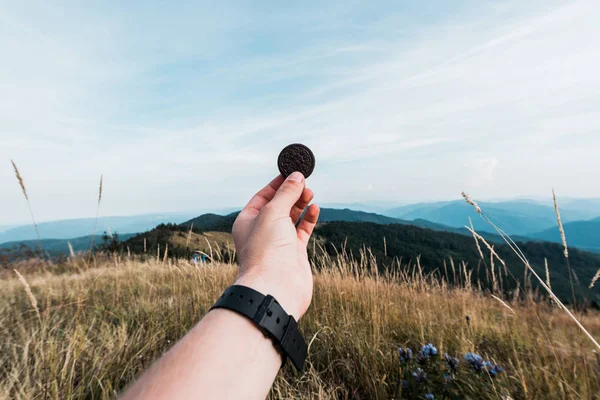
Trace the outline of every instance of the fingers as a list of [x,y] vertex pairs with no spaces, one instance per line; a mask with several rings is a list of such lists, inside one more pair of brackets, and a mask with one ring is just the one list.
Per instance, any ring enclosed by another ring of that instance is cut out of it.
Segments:
[[248,214],[254,216],[258,215],[258,214],[263,207],[271,201],[284,181],[284,177],[280,175],[275,178],[266,186],[254,195],[242,211],[241,214]]
[[273,197],[269,205],[269,212],[273,212],[274,215],[283,217],[291,215],[292,208],[300,199],[305,187],[305,180],[303,176],[300,172],[294,172],[283,182]]
[[308,245],[310,238],[318,220],[320,209],[318,205],[312,204],[307,210],[304,216],[297,229],[297,235],[299,240],[303,242],[305,246],[309,246]]
[[305,188],[300,198],[292,208],[290,214],[293,224],[297,223],[305,209],[312,200],[314,196],[314,194],[311,189]]

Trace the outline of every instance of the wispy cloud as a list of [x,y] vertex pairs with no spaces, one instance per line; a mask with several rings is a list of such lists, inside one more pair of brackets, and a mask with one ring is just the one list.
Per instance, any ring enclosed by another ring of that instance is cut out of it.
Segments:
[[[365,4],[291,5],[263,8],[244,3],[208,7],[152,4],[102,5],[98,8],[59,9],[42,2],[33,7],[15,3],[0,5],[0,50],[4,60],[0,65],[0,161],[15,157],[31,183],[34,206],[42,219],[91,215],[97,174],[106,175],[105,213],[192,209],[218,204],[238,205],[276,171],[275,159],[280,148],[291,142],[305,142],[316,151],[319,167],[311,183],[321,201],[424,200],[454,197],[463,189],[475,189],[481,197],[545,194],[552,185],[573,196],[600,195],[599,189],[579,182],[593,181],[600,161],[592,152],[599,144],[600,56],[593,38],[600,36],[600,4],[591,0],[574,1],[490,2],[441,2],[436,5],[386,3],[375,12]],[[26,215],[16,191],[3,190],[1,222],[24,220]],[[4,189],[14,186],[8,164],[0,168],[0,184]],[[482,172],[474,178],[474,165]]]

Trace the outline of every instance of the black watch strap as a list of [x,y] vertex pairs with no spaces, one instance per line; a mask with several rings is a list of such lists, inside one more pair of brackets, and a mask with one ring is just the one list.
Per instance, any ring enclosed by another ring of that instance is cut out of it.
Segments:
[[288,357],[298,371],[302,371],[307,355],[307,345],[298,328],[297,323],[293,316],[288,314],[270,294],[266,296],[255,290],[241,285],[235,285],[228,287],[211,309],[224,308],[237,312],[255,322],[265,335],[271,338],[282,354],[285,362]]

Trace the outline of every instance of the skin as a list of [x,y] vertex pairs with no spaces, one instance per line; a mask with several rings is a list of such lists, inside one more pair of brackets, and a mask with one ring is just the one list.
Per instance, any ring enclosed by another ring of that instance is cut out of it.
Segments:
[[[250,321],[236,313],[225,309],[217,309],[210,312],[182,339],[161,358],[123,394],[122,399],[190,399],[195,398],[218,399],[265,399],[281,366],[282,358],[269,339]],[[285,180],[282,176],[278,176],[252,198],[239,215],[233,227],[233,237],[239,257],[239,273],[235,283],[250,287],[264,294],[270,294],[277,299],[284,309],[298,320],[304,315],[310,305],[313,292],[313,278],[307,254],[307,246],[319,215],[319,207],[313,203],[296,229],[296,223],[314,196],[313,192],[305,186],[305,180],[301,173],[295,172]]]

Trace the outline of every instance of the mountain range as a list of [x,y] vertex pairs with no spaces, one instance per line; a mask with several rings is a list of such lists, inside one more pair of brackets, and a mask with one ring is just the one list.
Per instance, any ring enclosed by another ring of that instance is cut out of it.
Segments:
[[[596,218],[588,221],[576,221],[563,224],[564,231],[567,239],[567,243],[579,248],[597,252],[600,252],[600,218]],[[532,238],[538,240],[552,242],[561,243],[562,239],[558,227],[553,227],[529,236]]]
[[[508,201],[494,203],[482,202],[478,203],[482,210],[494,223],[508,234],[524,236],[543,231],[557,225],[556,215],[553,207],[528,201]],[[436,223],[453,227],[462,227],[468,223],[470,217],[476,230],[495,233],[494,228],[480,218],[472,206],[463,201],[428,203],[404,206],[387,210],[383,214],[406,220],[424,219]],[[600,208],[595,211],[588,209],[561,208],[561,215],[563,222],[592,219],[600,216]]]
[[[179,213],[163,213],[128,216],[122,216],[102,217],[98,218],[96,230],[96,235],[100,235],[105,231],[124,233],[135,233],[147,231],[162,223],[179,223],[185,221],[198,215],[198,212],[181,212]],[[38,228],[41,239],[69,239],[91,235],[94,230],[95,218],[84,218],[82,219],[72,219],[38,223]],[[25,226],[9,227],[4,231],[0,230],[0,243],[17,241],[36,240],[37,238],[35,228],[30,224]]]
[[[423,203],[387,208],[385,203],[374,205],[354,203],[346,207],[342,204],[330,204],[336,208],[322,207],[320,222],[340,221],[355,222],[371,222],[381,224],[405,224],[440,231],[470,235],[465,226],[469,224],[469,217],[473,222],[475,229],[488,240],[499,243],[503,242],[494,229],[478,215],[472,207],[461,200],[431,203]],[[547,241],[559,243],[561,239],[557,227],[556,216],[552,203],[529,200],[513,200],[511,201],[479,202],[480,206],[491,220],[516,240],[523,241]],[[211,225],[219,231],[232,224],[236,214],[228,214],[224,220],[220,214],[203,214],[195,218],[199,213],[169,213],[122,217],[103,217],[98,220],[97,235],[109,230],[121,234],[145,232],[162,223],[194,223],[194,227],[202,230]],[[565,199],[561,208],[561,214],[570,246],[600,252],[600,199]],[[94,218],[48,222],[39,224],[40,235],[42,239],[69,239],[89,236],[93,230]],[[5,242],[16,242],[36,239],[35,229],[30,225],[9,228],[0,233],[0,247],[6,247]],[[221,228],[214,224],[224,224]],[[65,243],[58,245],[64,249]]]

